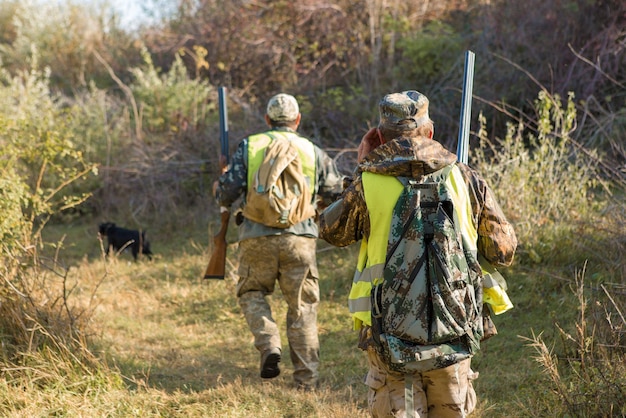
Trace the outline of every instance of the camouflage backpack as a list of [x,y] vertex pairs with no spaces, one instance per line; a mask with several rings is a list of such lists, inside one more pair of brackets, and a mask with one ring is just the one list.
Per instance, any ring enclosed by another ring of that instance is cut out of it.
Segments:
[[264,157],[258,170],[254,175],[253,182],[246,196],[246,203],[243,209],[243,215],[247,218],[271,227],[280,228],[287,228],[316,215],[315,209],[311,201],[312,197],[311,187],[303,171],[298,149],[294,143],[285,137],[268,134],[272,139],[265,151]]
[[481,271],[475,255],[465,249],[453,202],[446,184],[446,180],[454,166],[448,166],[421,179],[399,178],[404,188],[394,208],[382,281],[374,285],[371,295],[372,303],[372,333],[376,347],[391,369],[407,374],[445,367],[469,357],[478,350],[483,331],[482,324],[482,298]]

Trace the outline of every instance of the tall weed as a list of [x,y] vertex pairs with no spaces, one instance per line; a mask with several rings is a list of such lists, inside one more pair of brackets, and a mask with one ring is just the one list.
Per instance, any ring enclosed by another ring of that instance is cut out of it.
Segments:
[[576,152],[570,136],[575,128],[576,108],[571,93],[564,104],[558,95],[551,95],[541,90],[534,104],[536,119],[528,124],[509,122],[506,137],[489,140],[484,117],[480,116],[481,127],[478,136],[479,143],[471,157],[473,165],[489,180],[503,209],[515,226],[523,253],[529,256],[532,261],[539,262],[545,258],[558,256],[564,247],[564,240],[574,232],[577,223],[594,217],[603,196],[596,189],[602,182],[597,171],[597,159],[587,158],[587,154]]
[[626,320],[622,311],[623,304],[617,304],[613,296],[602,286],[602,292],[590,292],[584,282],[585,271],[581,271],[577,276],[572,289],[579,303],[579,317],[573,333],[556,324],[559,331],[559,338],[553,343],[546,343],[541,334],[525,339],[536,352],[535,360],[543,367],[550,391],[537,393],[530,405],[519,405],[529,416],[538,417],[548,414],[554,416],[609,417],[626,415],[626,351],[624,347],[626,327]]
[[[479,143],[473,156],[474,166],[488,178],[505,212],[514,224],[520,242],[518,263],[513,269],[530,272],[511,279],[518,289],[533,289],[513,298],[524,311],[517,314],[532,319],[530,327],[540,326],[541,331],[524,338],[536,352],[536,359],[544,371],[544,381],[534,383],[530,402],[524,397],[520,410],[521,416],[615,416],[624,414],[626,383],[623,378],[624,343],[623,284],[626,277],[623,262],[626,246],[622,227],[626,220],[619,183],[607,181],[600,167],[602,160],[594,150],[581,148],[572,138],[576,125],[576,107],[571,93],[565,103],[557,96],[541,90],[534,104],[535,118],[528,122],[509,123],[506,138],[489,140],[482,115]],[[549,324],[540,325],[532,311],[545,312],[545,305],[558,300],[559,310],[548,313],[555,322],[554,331]],[[583,283],[583,274],[577,274],[575,281],[564,278],[564,273],[579,270],[582,265],[590,278]],[[568,284],[573,288],[578,304],[578,320],[574,323],[576,303],[566,292]]]

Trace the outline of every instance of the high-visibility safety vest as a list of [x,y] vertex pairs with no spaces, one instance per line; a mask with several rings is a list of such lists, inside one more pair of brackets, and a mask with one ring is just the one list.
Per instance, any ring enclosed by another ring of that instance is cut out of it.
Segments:
[[[371,326],[371,302],[370,298],[372,287],[382,282],[389,234],[394,207],[404,187],[396,177],[364,172],[362,176],[363,189],[370,220],[370,235],[362,240],[355,273],[349,297],[349,308],[352,315],[354,329],[359,330],[363,324]],[[470,246],[469,250],[476,255],[478,234],[472,220],[472,209],[468,190],[459,168],[455,166],[451,171],[445,184],[450,192],[459,221],[464,244]],[[493,283],[494,291],[483,287],[486,302],[492,301],[501,306],[506,306],[505,310],[512,308],[505,291]]]
[[273,137],[281,136],[293,142],[297,147],[301,163],[303,173],[307,179],[309,185],[309,189],[312,194],[310,197],[312,201],[315,192],[316,168],[316,162],[315,151],[313,143],[293,132],[285,131],[271,131],[271,132],[258,134],[248,137],[248,160],[247,183],[248,190],[253,186],[255,173],[259,170],[265,154],[265,150],[271,141]]

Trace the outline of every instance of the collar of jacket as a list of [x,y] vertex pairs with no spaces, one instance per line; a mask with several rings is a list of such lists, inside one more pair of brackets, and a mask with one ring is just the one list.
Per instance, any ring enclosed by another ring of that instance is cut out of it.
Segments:
[[280,131],[296,133],[296,130],[293,129],[289,127],[285,126],[279,126],[281,127],[276,127],[271,129],[270,131]]
[[418,178],[424,175],[429,174],[456,162],[456,155],[447,150],[437,141],[424,137],[398,137],[376,148],[366,156],[357,168],[357,173],[368,172],[397,177],[404,176],[414,178]]

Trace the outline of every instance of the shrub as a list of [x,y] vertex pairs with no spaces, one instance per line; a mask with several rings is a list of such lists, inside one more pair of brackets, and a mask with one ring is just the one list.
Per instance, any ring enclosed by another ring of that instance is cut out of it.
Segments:
[[[175,55],[173,64],[167,73],[161,75],[154,65],[149,52],[145,49],[141,52],[144,60],[143,66],[131,69],[135,79],[131,87],[134,95],[141,108],[142,120],[141,124],[148,131],[152,133],[175,133],[182,129],[197,128],[204,126],[208,113],[211,109],[211,103],[206,99],[215,91],[206,80],[194,79],[190,78],[180,54]],[[206,52],[202,48],[196,48],[196,58],[203,63]]]
[[[102,164],[101,186],[94,193],[93,205],[96,212],[106,218],[114,217],[124,223],[134,222],[134,227],[144,228],[143,222],[150,222],[153,217],[169,214],[176,220],[179,205],[193,203],[210,188],[204,181],[212,145],[207,146],[205,132],[207,127],[217,122],[215,89],[206,81],[191,77],[182,62],[181,55],[192,56],[197,60],[198,70],[206,65],[202,48],[181,50],[166,73],[154,66],[151,56],[144,47],[142,51],[143,65],[129,69],[134,81],[127,85],[109,68],[110,74],[125,94],[124,99],[91,84],[88,91],[81,92],[72,103],[72,128],[81,133],[85,148],[94,159]],[[217,151],[213,160],[217,163]]]
[[546,91],[541,91],[534,105],[536,118],[526,123],[508,123],[506,138],[491,140],[487,136],[484,117],[480,116],[481,128],[478,134],[478,145],[470,154],[473,164],[490,182],[503,209],[515,226],[522,248],[536,262],[547,256],[555,257],[567,247],[563,241],[574,232],[577,222],[592,217],[601,197],[595,188],[602,182],[597,172],[597,159],[586,158],[589,154],[577,152],[569,138],[575,126],[576,110],[571,94],[564,105],[558,95],[551,96]]
[[0,209],[3,215],[0,224],[0,289],[0,329],[4,357],[20,352],[41,347],[45,342],[71,340],[75,337],[74,315],[66,303],[68,294],[66,286],[54,287],[46,281],[45,268],[37,253],[42,245],[40,233],[51,216],[75,207],[88,198],[89,193],[78,187],[81,180],[96,172],[96,166],[84,160],[82,151],[76,146],[72,132],[67,127],[65,113],[53,99],[48,89],[48,73],[33,66],[31,70],[22,72],[12,77],[6,72],[0,73],[3,82],[0,86],[0,145],[3,151],[0,160]]
[[[76,206],[88,198],[89,192],[75,187],[79,180],[86,178],[90,172],[96,173],[96,166],[85,161],[82,150],[75,145],[75,137],[66,124],[67,116],[54,99],[48,88],[49,73],[36,68],[36,54],[33,54],[33,67],[28,71],[23,71],[14,76],[0,69],[0,123],[0,144],[4,152],[0,162],[3,182],[11,185],[2,192],[11,204],[13,214],[22,213],[21,229],[25,232],[19,238],[24,246],[28,246],[36,233],[35,227],[40,230],[51,215]],[[12,234],[17,222],[10,221],[11,225],[7,225],[7,229],[0,231],[0,235]]]

